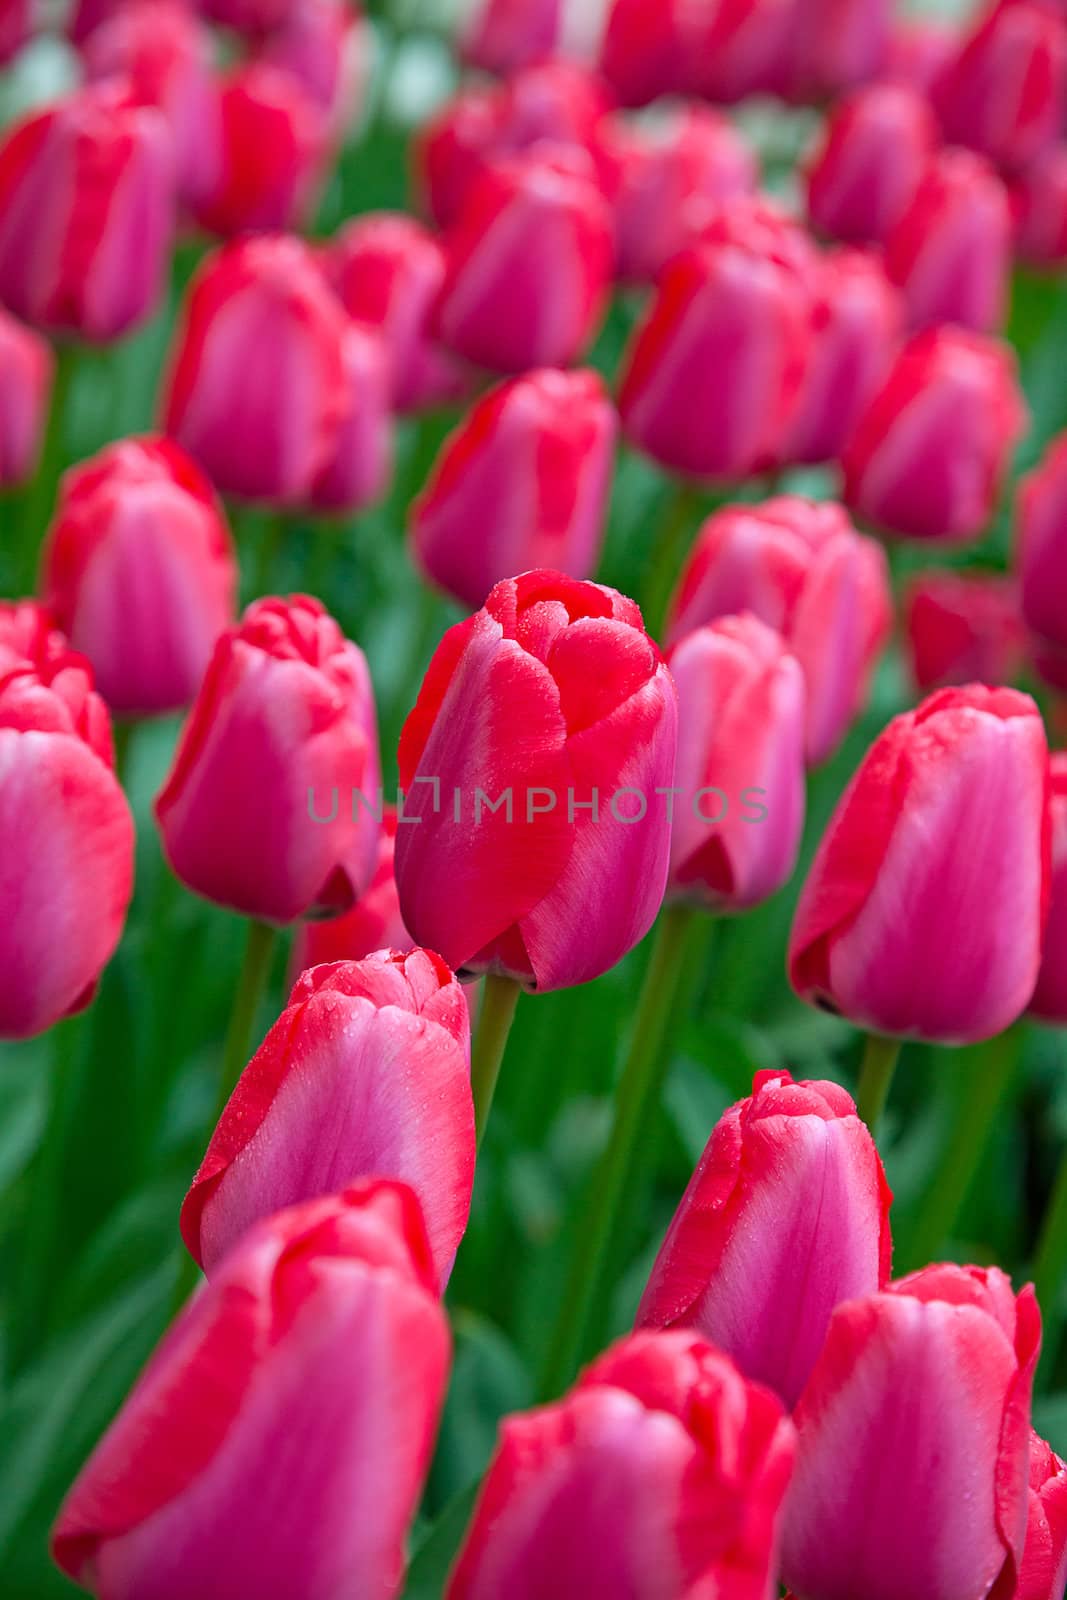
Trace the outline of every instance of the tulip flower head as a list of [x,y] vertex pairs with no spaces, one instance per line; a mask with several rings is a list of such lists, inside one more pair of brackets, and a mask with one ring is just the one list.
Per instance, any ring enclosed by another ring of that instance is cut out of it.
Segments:
[[39,458],[51,397],[54,362],[49,342],[0,309],[0,489],[13,486],[32,478]]

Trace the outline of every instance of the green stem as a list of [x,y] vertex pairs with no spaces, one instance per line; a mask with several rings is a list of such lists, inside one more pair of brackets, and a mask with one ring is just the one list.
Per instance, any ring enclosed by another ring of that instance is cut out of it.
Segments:
[[47,424],[37,469],[24,501],[20,581],[19,588],[22,592],[32,593],[36,586],[38,568],[43,540],[57,502],[59,478],[66,463],[66,436],[69,425],[70,394],[78,362],[79,349],[76,345],[60,343],[55,346],[55,361]]
[[1047,1208],[1042,1221],[1033,1268],[1033,1278],[1043,1319],[1042,1353],[1036,1387],[1041,1392],[1050,1386],[1062,1338],[1064,1323],[1064,1288],[1067,1275],[1067,1150],[1062,1156]]
[[480,1144],[488,1118],[520,992],[520,985],[513,979],[488,973],[484,981],[478,1020],[472,1047],[471,1078],[477,1137]]
[[856,1099],[857,1111],[872,1133],[876,1132],[885,1107],[902,1044],[900,1039],[871,1034],[867,1036],[860,1072]]
[[250,919],[246,947],[225,1041],[219,1083],[215,1119],[217,1123],[250,1056],[256,1015],[268,982],[272,957],[278,935],[277,928],[265,923]]
[[541,1396],[547,1400],[562,1392],[571,1380],[580,1357],[590,1311],[600,1291],[606,1253],[620,1201],[626,1191],[650,1117],[654,1114],[669,1063],[669,1054],[665,1047],[683,970],[683,951],[694,908],[681,903],[670,906],[661,914],[638,1002],[628,1050],[615,1088],[613,1122],[609,1138],[593,1176],[591,1192],[581,1222],[540,1385]]
[[649,559],[650,576],[642,607],[647,630],[653,637],[660,638],[669,602],[691,542],[698,518],[700,498],[698,489],[688,482],[680,481],[674,485],[668,500],[666,513],[656,533]]
[[1018,1068],[1026,1031],[1018,1025],[973,1051],[959,1052],[964,1058],[958,1063],[965,1088],[954,1105],[951,1129],[916,1223],[898,1248],[897,1275],[936,1259],[953,1230],[991,1139],[999,1111]]
[[116,720],[113,724],[114,768],[117,779],[124,788],[128,787],[130,755],[136,724],[129,720]]
[[259,529],[254,567],[253,599],[273,594],[276,589],[277,567],[287,527],[287,518],[284,512],[274,511],[267,516]]

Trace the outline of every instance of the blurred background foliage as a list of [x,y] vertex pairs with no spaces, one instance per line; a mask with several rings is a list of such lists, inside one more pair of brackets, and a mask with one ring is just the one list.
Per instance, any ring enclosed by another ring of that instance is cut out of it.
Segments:
[[[126,932],[92,1010],[37,1040],[0,1047],[0,1282],[5,1302],[32,1306],[32,1321],[2,1330],[29,1357],[0,1400],[0,1592],[17,1600],[76,1592],[47,1560],[47,1532],[63,1493],[168,1322],[181,1257],[177,1208],[203,1152],[212,1113],[220,1049],[245,938],[241,920],[184,892],[163,864],[150,806],[169,764],[178,721],[139,725],[129,747],[126,780],[138,827],[137,888]],[[473,1217],[447,1294],[456,1336],[454,1375],[420,1525],[408,1594],[436,1596],[502,1413],[530,1403],[568,1259],[567,1247],[592,1163],[607,1132],[611,1083],[648,953],[648,940],[611,973],[581,989],[522,1000],[477,1175]],[[792,886],[755,914],[695,927],[663,1108],[645,1132],[642,1169],[614,1244],[613,1292],[594,1313],[598,1344],[628,1327],[658,1243],[716,1118],[767,1066],[853,1084],[860,1042],[849,1024],[802,1006],[785,980],[784,953],[797,890],[832,807],[870,740],[912,697],[896,642],[879,670],[868,709],[832,762],[811,778],[804,853]],[[1067,1045],[1058,1033],[1026,1023],[994,1050],[906,1047],[880,1143],[893,1190],[897,1272],[933,1254],[1003,1265],[1022,1281],[1067,1129]],[[271,588],[318,593],[368,655],[378,695],[387,793],[396,782],[396,738],[437,638],[460,613],[423,590],[404,552],[405,512],[453,418],[439,416],[401,424],[397,476],[387,503],[349,523],[292,522],[270,562]],[[380,28],[376,100],[346,149],[321,208],[316,231],[326,234],[360,211],[412,207],[407,156],[412,124],[453,87],[440,6],[410,0],[367,6]],[[175,260],[170,302],[148,327],[118,347],[79,358],[62,450],[66,462],[84,458],[112,438],[149,428],[175,310],[202,247],[186,245]],[[1067,282],[1017,275],[1009,327],[1034,420],[1017,465],[1026,469],[1067,421]],[[661,472],[622,447],[601,580],[642,598],[651,549],[675,492]],[[930,1177],[986,1094],[1004,1092],[993,1140],[949,1236],[940,1231]],[[779,187],[812,123],[811,113],[745,111]],[[54,90],[62,59],[39,59],[0,89],[2,117]],[[1036,1406],[1035,1426],[1067,1455],[1067,1366]],[[984,543],[946,557],[951,564],[1003,567],[1011,539],[1009,498]],[[618,300],[591,360],[611,380],[638,303]],[[245,575],[262,570],[268,527],[254,512],[233,514]],[[69,1122],[52,1145],[39,1151],[49,1096],[60,1073],[71,1083]],[[287,952],[280,953],[256,1031],[261,1038],[287,994]],[[788,473],[785,486],[816,496],[834,493],[829,473]],[[935,562],[915,548],[892,551],[895,578]],[[26,586],[0,537],[0,593]],[[22,508],[0,502],[6,524]]]

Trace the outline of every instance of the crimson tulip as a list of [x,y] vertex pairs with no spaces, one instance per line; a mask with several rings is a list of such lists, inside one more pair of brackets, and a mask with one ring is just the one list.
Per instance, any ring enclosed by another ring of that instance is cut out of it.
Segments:
[[54,364],[51,348],[47,341],[0,309],[0,488],[12,487],[33,477],[40,453],[51,397]]
[[909,206],[937,142],[937,125],[925,95],[898,84],[878,84],[860,90],[841,101],[831,112],[807,171],[808,212],[814,225],[829,236],[854,243],[881,243]]
[[1067,260],[1067,144],[1061,143],[1053,147],[1015,180],[1011,192],[1017,250],[1022,259],[1037,267],[1061,267]]
[[561,41],[564,0],[476,0],[461,42],[463,57],[473,65],[489,71],[507,74],[553,54]]
[[1067,110],[1067,23],[1058,8],[1041,0],[1015,0],[994,4],[975,22],[972,31],[932,84],[932,98],[948,140],[973,147],[1004,168],[1021,168],[1037,160],[1062,131]]
[[292,970],[296,976],[312,967],[343,961],[355,963],[380,950],[408,951],[415,945],[401,917],[394,867],[398,814],[393,806],[383,806],[382,826],[379,835],[374,873],[366,889],[348,912],[330,919],[309,921],[301,925],[294,942]]
[[1051,779],[1049,801],[1049,818],[1052,852],[1050,902],[1037,982],[1029,1003],[1030,1013],[1050,1022],[1061,1024],[1067,1022],[1067,752],[1057,751],[1052,754],[1050,761]]
[[1055,652],[1067,650],[1067,571],[1064,564],[1067,553],[1067,433],[1053,440],[1036,468],[1021,480],[1016,503],[1016,566],[1020,576],[1022,617],[1041,645]]
[[1031,1429],[1030,1442],[1030,1465],[1027,1532],[1018,1579],[1010,1600],[1055,1600],[1062,1596],[1067,1580],[1067,1464]]
[[353,512],[379,501],[387,490],[392,475],[394,452],[393,421],[390,407],[392,366],[386,344],[378,330],[350,321],[341,334],[341,351],[346,387],[344,408],[330,454],[314,478],[308,497],[310,506],[325,513]]
[[904,622],[913,679],[920,691],[972,682],[995,684],[1010,683],[1022,669],[1026,653],[1026,631],[1021,617],[1019,587],[1013,580],[994,573],[938,571],[920,574],[907,585]]

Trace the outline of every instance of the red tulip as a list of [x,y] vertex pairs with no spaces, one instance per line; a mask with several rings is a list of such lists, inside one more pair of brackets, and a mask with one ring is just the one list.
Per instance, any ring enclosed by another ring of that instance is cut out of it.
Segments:
[[422,823],[398,829],[396,872],[403,918],[417,941],[440,951],[454,970],[503,972],[531,988],[549,990],[586,981],[609,969],[647,932],[660,906],[667,874],[670,829],[666,802],[675,762],[676,713],[674,685],[634,603],[612,590],[550,572],[532,572],[496,585],[482,610],[444,635],[401,736],[399,760],[406,815]]
[[670,607],[667,624],[668,645],[715,619],[749,609],[778,632],[803,669],[806,685],[806,749],[808,762],[818,765],[832,753],[865,700],[870,674],[891,630],[892,612],[887,563],[878,543],[858,535],[840,505],[781,495],[756,506],[726,506],[711,516],[700,531]]
[[221,155],[216,183],[197,199],[193,214],[203,228],[223,236],[296,227],[307,221],[319,196],[329,153],[329,132],[325,113],[295,76],[266,62],[253,62],[234,69],[221,86]]
[[1049,801],[1049,819],[1052,843],[1051,886],[1049,916],[1045,931],[1039,974],[1028,1008],[1032,1014],[1057,1024],[1067,1023],[1067,752],[1059,751],[1050,756],[1051,783]]
[[550,154],[534,153],[493,164],[471,189],[447,240],[447,268],[437,312],[439,333],[446,345],[463,358],[501,372],[519,372],[535,366],[568,365],[580,357],[596,335],[614,269],[610,212],[594,180],[592,163],[579,152],[560,151]]
[[790,877],[795,866],[804,819],[804,679],[802,669],[778,635],[749,613],[725,618],[686,634],[667,656],[679,701],[679,734],[675,786],[681,795],[673,815],[668,896],[696,901],[720,911],[748,909],[775,893]]
[[811,352],[798,402],[780,448],[783,461],[814,464],[839,458],[863,410],[887,373],[903,327],[903,302],[874,254],[843,248],[823,255],[816,270]]
[[803,1600],[948,1600],[1013,1593],[1026,1527],[1030,1390],[1040,1342],[1040,1316],[1031,1286],[1017,1296],[999,1269],[930,1266],[880,1293],[841,1304],[833,1314],[825,1344],[795,1412],[799,1451],[784,1524],[783,1569],[789,1584]]
[[259,46],[255,59],[283,70],[297,80],[325,114],[332,134],[342,136],[359,110],[369,63],[366,36],[359,10],[347,0],[300,0],[279,27],[273,30]]
[[1067,1464],[1055,1454],[1047,1443],[1031,1430],[1030,1441],[1030,1468],[1027,1534],[1018,1579],[1010,1600],[1057,1600],[1067,1583]]
[[51,1537],[54,1558],[65,1574],[110,1600],[173,1600],[177,1596],[318,1600],[397,1595],[403,1587],[406,1538],[428,1467],[449,1364],[448,1323],[434,1292],[429,1250],[417,1202],[405,1186],[376,1180],[271,1217],[249,1233],[171,1328],[66,1498]]
[[342,333],[341,348],[346,384],[345,407],[329,458],[316,475],[308,497],[310,506],[325,513],[353,512],[381,500],[388,488],[393,470],[393,421],[390,407],[392,366],[386,344],[376,329],[350,321]]
[[179,197],[193,205],[213,190],[220,178],[222,128],[218,89],[213,70],[213,49],[209,33],[181,0],[138,0],[121,8],[88,35],[82,53],[89,80],[123,79],[133,100],[139,104],[156,107],[164,117],[173,143]]
[[85,88],[42,110],[34,111],[8,131],[0,147],[0,300],[19,317],[53,334],[73,334],[87,341],[109,342],[154,312],[163,290],[173,236],[175,203],[172,153],[165,123],[159,111],[131,103],[123,87],[106,84]]
[[253,917],[284,924],[317,910],[329,913],[348,909],[368,885],[375,864],[380,775],[373,697],[365,659],[314,598],[257,600],[238,625],[222,635],[180,738],[173,767],[155,806],[165,852],[176,874],[199,894]]
[[468,1218],[475,1160],[474,1118],[470,1084],[470,1027],[464,992],[440,958],[418,948],[409,954],[380,951],[366,960],[313,968],[298,979],[286,1008],[242,1074],[218,1124],[182,1207],[180,1228],[187,1247],[209,1276],[249,1226],[286,1206],[331,1193],[361,1178],[377,1174],[409,1183],[423,1208],[436,1282],[445,1283]]
[[110,724],[105,706],[93,690],[88,664],[70,651],[39,609],[25,604],[0,611],[0,882],[3,886],[4,935],[0,943],[0,1038],[25,1038],[90,1005],[99,976],[119,943],[132,890],[134,834],[128,805],[114,773]]
[[163,406],[166,427],[225,493],[287,506],[304,504],[320,474],[335,460],[343,422],[352,400],[344,353],[348,319],[324,279],[308,246],[293,237],[239,240],[209,256],[192,281],[175,338]]
[[1036,468],[1021,480],[1016,505],[1016,565],[1021,579],[1021,604],[1024,620],[1042,644],[1058,650],[1067,649],[1067,462],[1067,432],[1054,439]]
[[217,638],[234,619],[237,573],[232,541],[220,508],[206,479],[178,447],[166,440],[147,438],[119,442],[65,475],[43,555],[42,580],[45,602],[71,641],[91,662],[99,691],[116,715],[141,716],[188,706],[200,686]]
[[692,7],[686,0],[667,0],[652,7],[647,0],[608,0],[598,62],[601,72],[625,105],[642,106],[664,96],[685,92],[692,88],[693,64],[700,41],[701,9]]
[[1038,267],[1060,267],[1067,263],[1067,144],[1060,143],[1050,149],[1015,181],[1011,193],[1017,251],[1022,259]]
[[793,1463],[793,1431],[774,1396],[742,1379],[732,1363],[699,1338],[680,1332],[637,1334],[616,1344],[584,1373],[573,1390],[558,1403],[506,1419],[465,1540],[445,1590],[447,1600],[537,1600],[547,1596],[627,1597],[631,1600],[674,1600],[701,1595],[761,1600],[772,1593],[777,1566],[779,1514]]
[[337,917],[302,924],[295,939],[292,966],[294,977],[312,967],[342,961],[361,961],[375,952],[389,950],[405,952],[413,948],[414,942],[403,923],[394,872],[395,847],[398,821],[395,807],[384,806],[374,873],[367,888],[349,912]]
[[843,457],[845,498],[852,510],[890,534],[949,543],[965,542],[980,535],[993,513],[1002,478],[1026,423],[1026,408],[1018,384],[1015,356],[1009,345],[959,328],[939,327],[917,334],[901,349],[884,382],[863,413]]
[[722,202],[755,189],[758,164],[752,148],[726,117],[710,108],[687,104],[638,117],[621,113],[602,118],[596,130],[594,152],[601,185],[613,209],[617,273],[623,280],[653,283],[667,262],[698,234],[708,217]]
[[[638,1311],[638,1327],[689,1327],[728,1353],[747,1377],[769,1385],[792,1409],[823,1347],[832,1312],[841,1302],[885,1288],[889,1278],[891,1250],[889,1215],[891,1196],[874,1142],[847,1092],[832,1082],[795,1082],[788,1072],[762,1071],[755,1076],[752,1095],[727,1111],[714,1129],[659,1252]],[[814,1208],[805,1202],[812,1193],[821,1197]]]
[[425,490],[411,508],[413,554],[429,578],[472,610],[481,605],[493,585],[514,573],[545,566],[581,579],[593,575],[602,543],[614,458],[617,418],[602,379],[595,372],[543,370],[503,383],[481,400],[444,445]]
[[462,54],[468,62],[487,71],[507,74],[553,54],[561,41],[564,0],[476,0],[462,40]]
[[1043,725],[1032,699],[1013,690],[972,687],[940,691],[892,721],[869,750],[828,825],[800,898],[789,946],[791,982],[804,1000],[843,1014],[867,1029],[943,1042],[975,1042],[1002,1031],[1025,1009],[1037,979],[1049,887],[1048,757]]
[[445,274],[446,257],[442,242],[416,220],[401,213],[376,213],[354,218],[328,247],[325,259],[326,274],[350,316],[381,331],[389,358],[391,398],[394,409],[407,414],[460,400],[467,385],[463,368],[437,343],[432,330],[433,309]]
[[938,154],[924,173],[909,205],[886,237],[885,258],[887,273],[904,291],[911,323],[914,327],[950,322],[985,332],[998,328],[1003,321],[1012,253],[1012,219],[1007,192],[999,177],[982,157],[963,150],[949,149]]
[[860,243],[881,243],[909,206],[937,142],[937,125],[925,96],[901,85],[875,85],[851,95],[832,110],[807,174],[808,211],[814,225],[833,238]]
[[1067,107],[1067,26],[1055,7],[1036,0],[1015,0],[993,4],[939,75],[932,88],[932,98],[948,139],[971,146],[1006,168],[1020,168],[1035,160],[1061,134]]
[[[693,26],[696,30],[696,46],[689,68],[690,83],[698,93],[716,101],[731,103],[741,101],[750,95],[778,90],[786,70],[787,56],[797,40],[798,21],[792,0],[716,0],[709,6],[694,8]],[[821,50],[828,55],[830,50],[824,42]]]
[[1026,631],[1020,613],[1018,585],[996,573],[935,571],[922,573],[909,583],[906,595],[905,625],[913,679],[920,691],[969,682],[993,684],[1009,683],[1020,673],[1025,659]]
[[0,488],[8,488],[32,478],[36,470],[50,404],[54,363],[50,345],[45,340],[0,309]]

